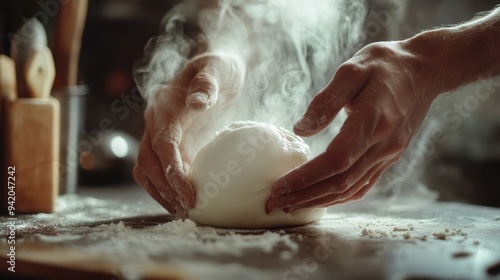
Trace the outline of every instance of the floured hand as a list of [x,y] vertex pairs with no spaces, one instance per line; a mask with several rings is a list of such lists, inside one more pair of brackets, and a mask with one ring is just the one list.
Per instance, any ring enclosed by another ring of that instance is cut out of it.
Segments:
[[140,145],[138,159],[134,168],[134,177],[139,184],[144,187],[153,198],[171,213],[186,217],[188,209],[194,207],[195,201],[195,192],[186,174],[195,155],[202,146],[211,140],[214,134],[213,122],[221,118],[231,104],[242,83],[245,69],[238,59],[225,54],[216,53],[200,55],[190,60],[171,82],[164,86],[152,96],[145,113],[146,128]]
[[383,172],[399,159],[419,128],[437,92],[433,90],[431,81],[424,83],[420,80],[426,61],[406,49],[403,42],[389,42],[368,45],[351,59],[339,67],[332,80],[313,100],[303,117],[296,123],[294,129],[297,134],[303,136],[313,135],[324,129],[335,117],[342,108],[346,109],[348,117],[339,133],[324,152],[315,158],[278,179],[274,184],[272,190],[273,197],[267,203],[267,211],[271,213],[281,209],[292,213],[304,208],[322,207],[362,198],[377,181]]

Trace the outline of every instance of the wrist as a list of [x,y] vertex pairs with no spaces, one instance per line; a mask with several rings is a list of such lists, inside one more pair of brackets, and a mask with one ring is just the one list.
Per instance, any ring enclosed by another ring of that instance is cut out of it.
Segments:
[[495,75],[500,73],[500,52],[497,50],[500,45],[500,24],[494,13],[488,16],[468,23],[449,28],[442,28],[421,33],[407,40],[402,42],[406,49],[416,57],[420,62],[422,80],[429,83],[434,93],[437,94],[450,91],[460,86],[477,80]]

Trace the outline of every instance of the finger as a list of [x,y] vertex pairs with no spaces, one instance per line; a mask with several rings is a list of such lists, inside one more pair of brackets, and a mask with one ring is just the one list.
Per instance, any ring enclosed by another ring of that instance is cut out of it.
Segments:
[[149,195],[171,214],[176,214],[177,212],[177,207],[172,206],[160,193],[154,185],[149,179],[145,185],[143,185],[143,186],[145,190],[149,193]]
[[189,214],[188,215],[188,210],[181,207],[182,208],[179,208],[176,214],[177,214],[177,217],[183,220],[188,218]]
[[342,193],[328,195],[323,197],[306,202],[301,204],[296,207],[293,207],[289,210],[292,214],[303,209],[311,208],[316,207],[327,207],[341,202],[344,203],[358,197],[359,197],[360,192],[364,190],[363,195],[378,181],[377,175],[383,173],[385,163],[381,163],[374,167],[348,189]]
[[294,208],[307,202],[316,200],[318,205],[326,203],[332,194],[341,194],[346,192],[361,179],[364,177],[369,178],[375,173],[382,164],[383,158],[379,158],[375,157],[375,161],[373,162],[374,155],[379,151],[374,148],[369,151],[366,156],[362,157],[352,168],[343,173],[317,183],[305,189],[304,189],[278,197],[272,197],[266,205],[266,209],[271,213],[284,208],[290,207]]
[[334,202],[321,206],[319,207],[327,207],[340,204],[346,203],[352,201],[360,200],[364,198],[365,196],[373,187],[378,181],[381,175],[382,175],[386,169],[382,168],[370,179],[369,184],[368,184],[362,187],[357,193],[352,196],[348,198],[338,200]]
[[294,132],[301,136],[311,136],[322,130],[332,122],[339,112],[347,103],[358,95],[363,89],[369,77],[369,72],[363,69],[359,64],[353,63],[343,63],[337,70],[329,84],[313,98],[305,113],[299,118],[294,127]]
[[166,166],[166,177],[168,182],[176,191],[179,197],[180,201],[182,205],[185,209],[190,209],[194,207],[195,203],[195,191],[184,170],[180,152],[177,143],[171,141],[165,144],[164,150],[165,154]]
[[171,214],[175,214],[176,212],[175,207],[174,207],[160,194],[156,188],[150,181],[141,168],[140,169],[139,163],[136,163],[133,172],[134,179],[147,191],[149,195]]
[[199,56],[193,59],[193,67],[198,72],[189,85],[188,94],[186,101],[186,106],[192,110],[203,111],[207,110],[216,104],[221,90],[229,94],[238,92],[238,88],[242,85],[245,69],[240,59],[225,53],[213,53]]
[[[315,207],[319,208],[328,207],[336,205],[343,204],[348,202],[357,200],[361,200],[364,196],[376,183],[377,182],[373,182],[373,184],[370,180],[370,183],[362,187],[358,192],[359,193],[363,193],[362,197],[360,194],[359,199],[354,197],[341,200],[337,200],[333,202],[329,203],[327,203],[326,205],[318,206]],[[293,209],[291,213],[294,214],[302,209]],[[354,196],[358,197],[358,193]]]
[[395,160],[387,163],[374,173],[370,179],[364,178],[360,180],[357,184],[361,185],[361,188],[355,187],[360,189],[354,195],[346,195],[342,198],[340,197],[333,202],[325,204],[319,207],[326,207],[334,205],[339,204],[345,203],[350,201],[361,200],[372,187],[377,183],[380,178],[389,167],[394,164]]
[[[147,191],[154,194],[158,202],[161,198],[173,208],[177,208],[177,204],[179,204],[176,200],[177,195],[174,189],[169,184],[166,179],[161,167],[161,164],[157,156],[154,152],[150,145],[150,136],[148,132],[146,132],[142,141],[141,140],[140,152],[134,172],[134,176],[139,183],[144,187],[148,186],[156,189]],[[142,168],[145,166],[149,168]]]
[[[293,192],[307,188],[314,184],[348,170],[373,145],[376,140],[370,137],[376,125],[372,120],[366,121],[367,115],[363,113],[358,113],[354,112],[346,121],[338,135],[334,139],[325,152],[301,166],[289,172],[276,180],[273,184],[271,193],[273,197],[278,197]],[[370,157],[366,160],[372,160]]]
[[188,89],[188,94],[186,100],[186,105],[190,110],[199,111],[205,111],[215,105],[218,97],[219,85],[216,79],[210,74],[208,69],[204,69],[204,70],[196,75],[191,82]]
[[180,140],[182,136],[182,130],[180,125],[175,116],[162,116],[156,111],[155,111],[154,124],[152,130],[157,132],[156,133],[151,142],[152,147],[159,159],[166,179],[169,185],[174,189],[181,204],[186,209],[194,208],[195,200],[195,193],[193,188],[183,169],[181,156],[177,144]]

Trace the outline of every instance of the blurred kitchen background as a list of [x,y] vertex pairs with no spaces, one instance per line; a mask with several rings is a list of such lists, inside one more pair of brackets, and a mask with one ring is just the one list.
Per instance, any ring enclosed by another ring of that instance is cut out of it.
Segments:
[[[134,62],[142,56],[143,49],[149,39],[157,34],[161,18],[179,1],[167,0],[90,0],[82,43],[79,66],[79,83],[89,86],[89,94],[87,98],[85,130],[90,137],[98,137],[91,132],[98,130],[101,121],[106,118],[110,119],[114,127],[113,131],[104,135],[102,141],[96,141],[91,153],[83,153],[80,159],[80,185],[118,185],[132,182],[131,173],[144,124],[142,114],[145,104],[135,88],[132,72]],[[391,168],[388,175],[384,176],[373,193],[381,193],[387,195],[413,195],[448,201],[454,201],[493,206],[500,206],[500,82],[497,78],[486,101],[480,100],[477,105],[466,97],[475,92],[480,83],[468,86],[453,95],[440,98],[435,103],[417,139],[403,158],[412,166],[406,169],[399,164]],[[365,27],[366,43],[383,40],[394,40],[407,38],[420,31],[438,26],[454,24],[469,20],[478,12],[490,10],[499,2],[490,0],[415,0],[411,1],[367,0],[367,11]],[[7,35],[13,32],[23,23],[22,19],[45,14],[48,23],[44,24],[50,42],[55,18],[44,10],[44,5],[57,0],[1,0],[0,8],[0,53],[10,53],[10,42]],[[421,161],[412,161],[419,147],[418,143],[425,143],[437,128],[442,128],[449,139],[443,143],[427,142],[435,146],[431,152],[424,152]],[[455,104],[461,104],[470,109],[470,117],[461,118],[461,126],[453,128],[444,116],[450,116]]]
[[[143,130],[143,118],[142,114],[145,104],[135,88],[132,72],[133,64],[141,55],[148,40],[158,32],[159,22],[166,12],[178,2],[153,0],[139,1],[125,0],[99,1],[91,0],[88,5],[88,9],[80,54],[78,79],[80,84],[88,85],[89,90],[86,100],[85,129],[87,133],[80,137],[94,145],[90,153],[79,151],[80,159],[79,182],[83,185],[117,185],[133,181],[131,171],[135,161],[137,145]],[[56,0],[30,0],[26,1],[2,0],[0,4],[0,33],[2,33],[0,44],[0,53],[10,53],[10,42],[8,35],[16,30],[24,23],[24,19],[36,16],[44,26],[48,34],[49,43],[52,40],[56,18],[53,11],[54,4],[58,4]],[[108,133],[98,133],[100,122],[104,119],[110,119],[114,129]]]

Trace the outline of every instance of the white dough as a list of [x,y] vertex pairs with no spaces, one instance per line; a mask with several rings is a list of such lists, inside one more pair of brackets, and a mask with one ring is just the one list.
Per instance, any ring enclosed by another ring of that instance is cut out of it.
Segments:
[[261,123],[250,121],[241,121],[232,123],[226,130],[219,133],[214,140],[201,149],[192,164],[190,174],[191,180],[196,190],[197,199],[195,207],[189,211],[189,218],[198,223],[211,226],[230,228],[265,228],[302,225],[320,220],[326,210],[325,208],[305,209],[293,215],[280,211],[272,215],[265,214],[265,203],[270,198],[271,184],[278,178],[290,170],[302,164],[312,157],[308,146],[303,140],[286,130],[267,123]]

